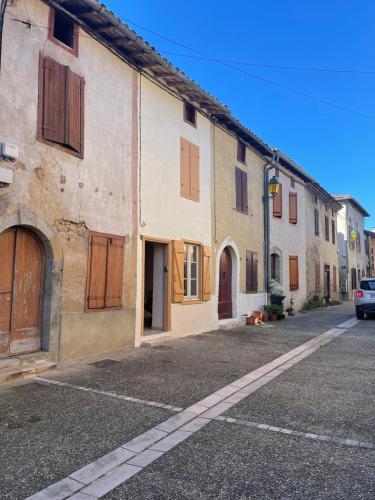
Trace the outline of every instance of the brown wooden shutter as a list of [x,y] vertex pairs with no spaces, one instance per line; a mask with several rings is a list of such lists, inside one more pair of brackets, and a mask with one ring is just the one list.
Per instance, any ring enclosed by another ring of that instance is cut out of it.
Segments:
[[211,297],[211,248],[208,246],[203,246],[202,249],[202,301],[209,301]]
[[67,107],[66,132],[65,143],[79,153],[83,153],[83,136],[84,114],[84,79],[74,73],[67,67]]
[[106,288],[105,303],[105,308],[117,308],[121,307],[122,303],[123,268],[124,254],[124,238],[116,237],[108,237],[107,258]]
[[191,188],[190,183],[190,167],[189,169],[190,161],[190,147],[189,142],[185,139],[181,137],[180,146],[180,192],[181,196],[186,197],[190,197]]
[[241,173],[242,197],[242,212],[244,213],[248,213],[248,193],[247,176],[247,172],[243,171]]
[[273,198],[273,216],[275,217],[282,218],[282,186],[280,183],[278,193],[275,194]]
[[296,224],[297,222],[297,193],[293,192],[289,192],[289,219],[291,223]]
[[194,144],[190,144],[190,162],[191,190],[190,197],[195,201],[200,201],[200,180],[199,157],[199,147]]
[[258,290],[258,256],[256,252],[246,251],[246,293],[257,292]]
[[298,257],[296,256],[289,256],[289,272],[290,290],[297,290],[299,287],[298,265]]
[[242,179],[241,170],[237,167],[235,167],[235,181],[236,201],[236,210],[240,212],[242,211]]
[[43,73],[42,85],[39,106],[41,106],[41,118],[40,122],[41,131],[41,135],[44,139],[63,144],[65,139],[65,116],[66,100],[65,96],[66,82],[66,67],[57,63],[52,58],[41,56],[41,70]]
[[320,279],[320,264],[321,263],[317,262],[315,264],[315,289],[316,293],[320,293],[320,286],[321,288]]
[[336,266],[333,266],[333,291],[336,292],[337,292],[337,271]]
[[172,302],[179,303],[183,302],[184,296],[184,241],[175,240],[173,243],[173,279]]
[[88,275],[87,307],[89,309],[101,309],[105,307],[106,279],[107,257],[107,237],[95,234],[91,235],[90,248],[89,277]]

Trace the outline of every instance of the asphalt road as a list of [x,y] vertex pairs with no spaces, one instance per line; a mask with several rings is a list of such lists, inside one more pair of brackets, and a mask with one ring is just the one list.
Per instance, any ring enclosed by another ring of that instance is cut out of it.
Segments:
[[[223,413],[219,420],[213,420],[135,475],[106,494],[104,498],[169,499],[325,498],[330,499],[375,498],[375,490],[375,436],[375,319],[360,322],[273,379]],[[22,499],[40,491],[176,414],[179,408],[185,408],[352,317],[353,307],[343,304],[259,327],[246,327],[229,332],[219,331],[115,353],[98,362],[92,360],[63,367],[47,376],[50,382],[34,381],[14,386],[0,387],[0,499]]]

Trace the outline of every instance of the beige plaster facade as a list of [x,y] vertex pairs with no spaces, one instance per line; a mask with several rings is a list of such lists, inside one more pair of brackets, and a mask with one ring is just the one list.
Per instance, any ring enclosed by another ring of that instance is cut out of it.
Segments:
[[[27,0],[27,11],[24,2],[17,2],[7,7],[4,25],[1,75],[0,80],[0,142],[15,144],[20,149],[17,163],[0,162],[0,166],[13,169],[13,183],[0,188],[0,229],[9,226],[8,220],[28,226],[49,243],[50,248],[59,247],[58,255],[50,254],[55,267],[61,267],[61,302],[54,301],[53,320],[47,321],[44,326],[47,337],[54,321],[53,342],[46,348],[55,359],[70,359],[123,347],[134,343],[135,295],[135,267],[136,247],[134,239],[137,206],[132,203],[132,185],[137,182],[134,173],[137,151],[134,147],[134,127],[137,132],[137,78],[132,68],[125,64],[102,45],[79,29],[79,47],[78,58],[48,39],[49,6],[39,0]],[[85,78],[84,159],[37,140],[38,77],[40,52],[50,57]],[[123,279],[122,309],[85,312],[85,296],[88,260],[88,231],[102,232],[125,237],[125,261]],[[32,25],[29,29],[12,18],[28,20]],[[49,291],[46,283],[45,299],[50,303]],[[27,214],[19,219],[18,213]]]
[[[312,298],[313,296],[328,297],[336,301],[339,297],[339,269],[337,223],[337,209],[330,206],[324,201],[306,188],[306,250],[307,294],[308,298]],[[315,234],[315,209],[319,214],[319,235]],[[328,217],[328,240],[326,239],[325,230],[325,217]],[[327,279],[329,271],[329,287]]]
[[[244,316],[259,308],[266,303],[266,297],[264,291],[264,245],[263,208],[262,200],[263,192],[263,169],[265,162],[260,155],[248,147],[246,149],[246,163],[238,162],[237,157],[237,138],[219,126],[215,126],[213,136],[214,160],[214,173],[212,197],[213,201],[212,223],[213,257],[213,290],[215,302],[215,319],[218,320],[217,309],[219,289],[219,266],[221,255],[226,246],[230,249],[232,260],[232,304],[233,320],[244,321]],[[248,213],[242,213],[236,210],[236,197],[235,170],[236,166],[247,173]],[[256,252],[258,257],[258,292],[246,293],[246,251]],[[226,319],[220,322],[225,323]]]

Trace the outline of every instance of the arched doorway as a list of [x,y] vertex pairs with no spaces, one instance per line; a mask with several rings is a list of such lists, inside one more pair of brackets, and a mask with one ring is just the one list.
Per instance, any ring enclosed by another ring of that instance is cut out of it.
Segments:
[[220,258],[219,273],[219,286],[218,309],[218,315],[219,319],[232,318],[232,260],[230,251],[228,247],[225,247],[222,253]]
[[32,352],[41,350],[42,340],[44,285],[45,263],[45,254],[39,238],[30,230],[21,226],[14,226],[0,234],[0,253],[2,262],[0,268],[0,358]]

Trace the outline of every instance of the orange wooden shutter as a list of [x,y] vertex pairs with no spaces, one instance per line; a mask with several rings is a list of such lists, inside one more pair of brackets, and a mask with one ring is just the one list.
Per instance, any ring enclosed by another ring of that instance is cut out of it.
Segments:
[[297,193],[291,192],[289,194],[289,219],[291,223],[296,224],[297,222]]
[[173,281],[172,302],[179,303],[183,302],[184,296],[184,241],[175,240],[173,243]]
[[121,307],[122,301],[123,270],[124,250],[124,238],[116,237],[109,237],[108,240],[107,263],[106,286],[105,307]]
[[76,151],[80,153],[83,151],[83,140],[84,108],[84,79],[74,73],[67,67],[67,105],[66,136],[65,140],[66,144]]
[[185,139],[181,137],[180,146],[180,192],[181,196],[186,197],[190,197],[191,187],[190,164],[190,146],[189,142]]
[[89,279],[87,297],[87,309],[101,309],[105,307],[106,274],[107,260],[107,245],[108,247],[107,237],[99,235],[91,235],[91,240],[90,244],[91,248],[90,252],[89,275]]
[[273,216],[276,217],[281,218],[282,216],[282,186],[280,183],[279,188],[279,192],[274,195],[273,200]]
[[42,108],[42,117],[41,121],[42,135],[44,139],[63,144],[65,139],[65,118],[66,100],[65,96],[66,82],[66,67],[57,63],[52,58],[40,56],[43,75],[42,92],[40,105]]
[[203,246],[202,249],[202,301],[209,301],[211,297],[211,248],[208,246]]
[[298,257],[296,256],[289,256],[289,274],[290,286],[290,290],[297,290],[299,286],[298,271]]
[[191,188],[190,197],[195,201],[199,201],[200,197],[200,181],[199,177],[200,173],[199,164],[199,147],[194,144],[190,144],[190,172],[191,180],[190,184]]

